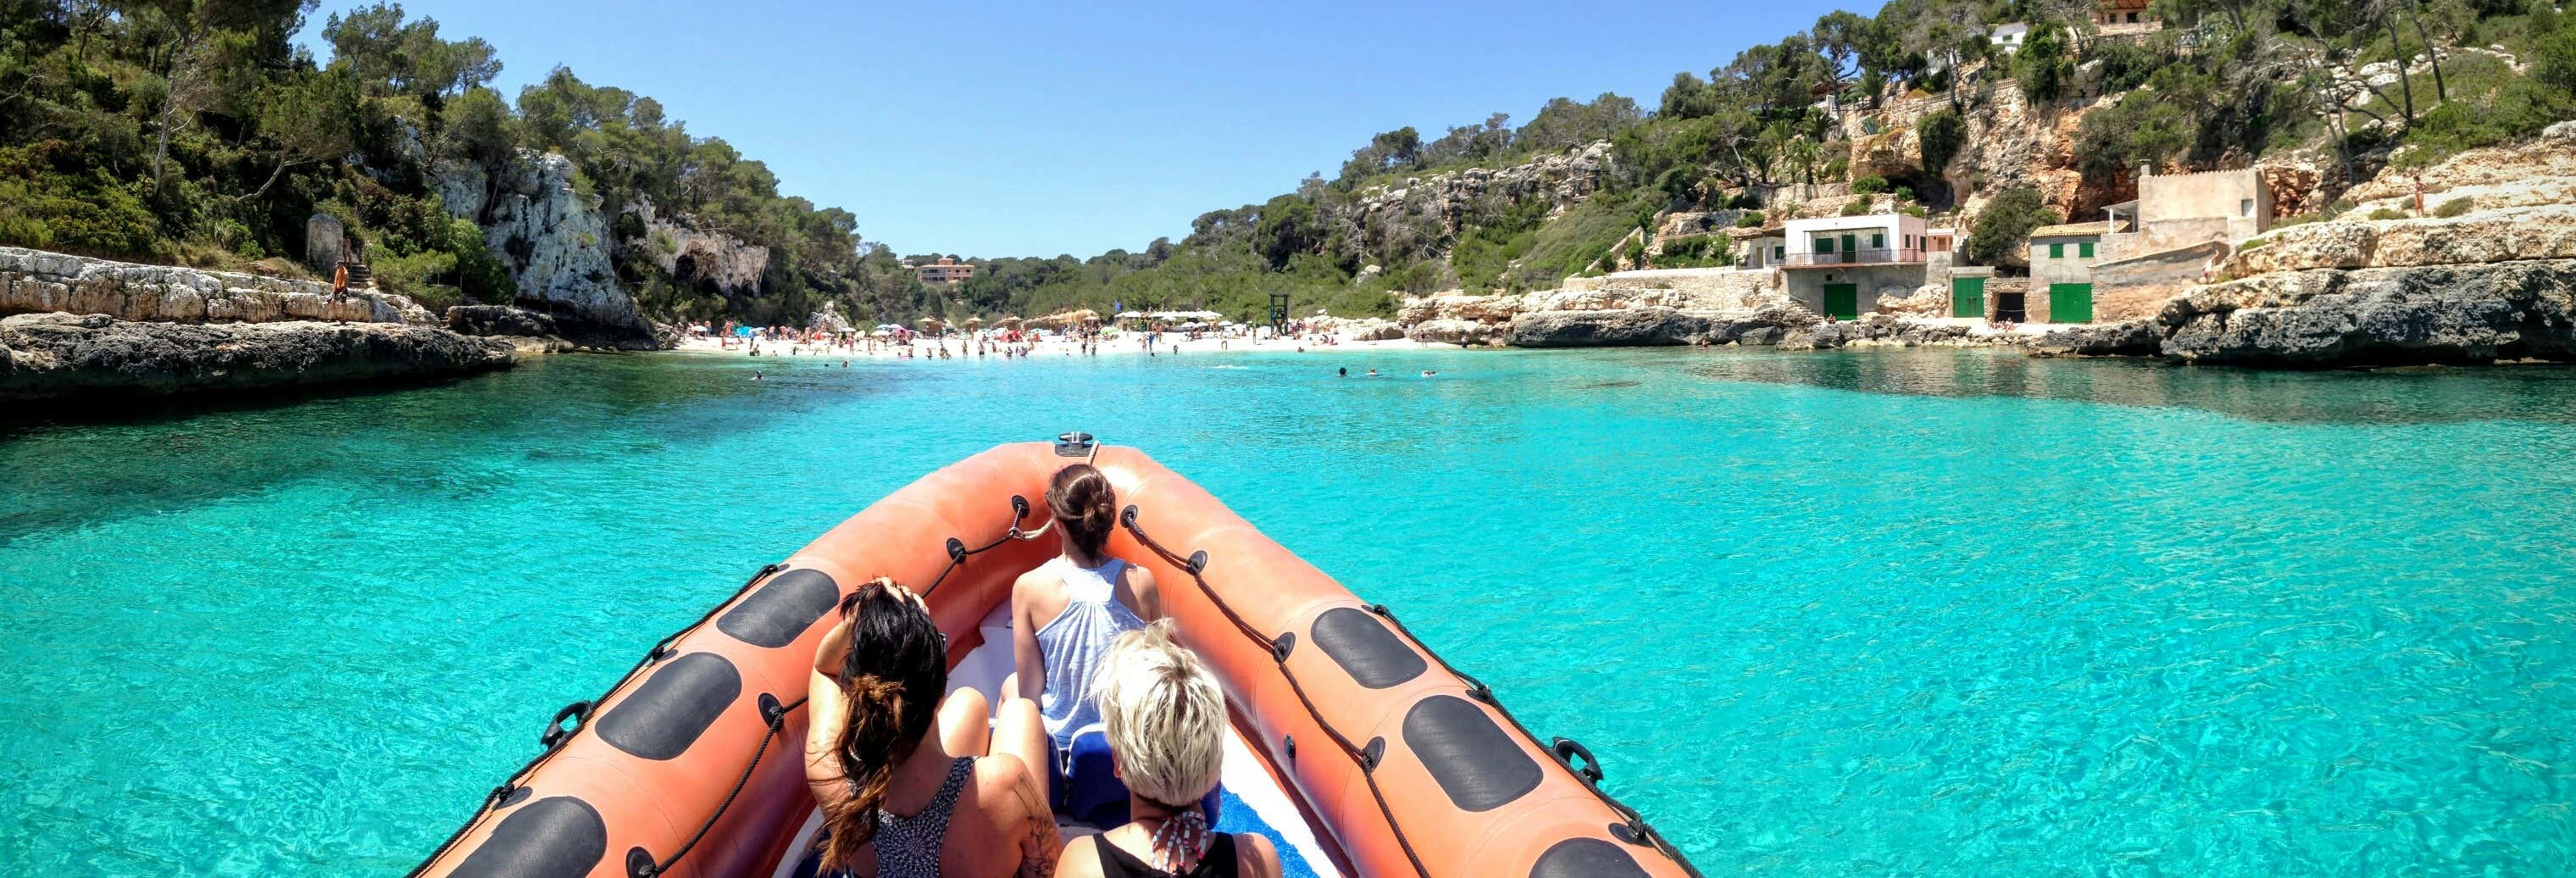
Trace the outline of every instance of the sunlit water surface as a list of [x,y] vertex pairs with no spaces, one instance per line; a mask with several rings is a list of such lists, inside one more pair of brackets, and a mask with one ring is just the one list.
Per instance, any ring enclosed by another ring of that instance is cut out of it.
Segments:
[[[1535,731],[1578,738],[1602,758],[1611,790],[1643,810],[1709,874],[2526,875],[2566,871],[2576,852],[2576,381],[2559,369],[2279,374],[2024,358],[1981,351],[1720,352],[1234,355],[1023,362],[760,362],[692,356],[564,357],[450,386],[118,422],[0,429],[0,871],[12,874],[386,874],[410,867],[526,756],[554,708],[602,689],[662,633],[691,621],[751,572],[911,479],[989,445],[1078,428],[1148,449],[1491,684]],[[1336,380],[1336,365],[1402,377]]]

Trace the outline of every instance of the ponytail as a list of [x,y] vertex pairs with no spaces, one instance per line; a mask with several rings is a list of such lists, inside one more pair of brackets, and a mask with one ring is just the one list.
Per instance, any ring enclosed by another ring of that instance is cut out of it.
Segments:
[[918,606],[886,589],[892,581],[880,579],[861,587],[844,605],[851,624],[851,642],[841,678],[848,711],[834,749],[849,795],[823,806],[824,824],[829,833],[824,862],[845,865],[872,842],[896,768],[908,760],[935,723],[937,702],[947,680],[943,639],[932,620]]

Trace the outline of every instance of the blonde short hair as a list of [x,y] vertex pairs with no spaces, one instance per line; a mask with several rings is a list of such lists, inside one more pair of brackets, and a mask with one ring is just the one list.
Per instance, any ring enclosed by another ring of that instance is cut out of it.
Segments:
[[1101,660],[1091,693],[1102,717],[1105,735],[1130,791],[1149,801],[1178,807],[1195,803],[1219,784],[1223,758],[1222,739],[1227,725],[1224,697],[1215,677],[1194,653],[1174,641],[1172,622],[1163,620],[1120,636]]

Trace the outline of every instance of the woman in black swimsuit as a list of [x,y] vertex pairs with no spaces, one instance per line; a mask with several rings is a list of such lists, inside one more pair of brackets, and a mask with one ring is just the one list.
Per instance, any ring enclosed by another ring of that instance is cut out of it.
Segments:
[[1199,802],[1218,786],[1222,771],[1227,714],[1218,681],[1193,653],[1172,640],[1172,622],[1165,620],[1122,635],[1100,662],[1093,691],[1120,775],[1128,787],[1130,822],[1092,837],[1077,838],[1066,846],[1055,874],[1065,878],[1279,878],[1280,858],[1265,836],[1213,832]]

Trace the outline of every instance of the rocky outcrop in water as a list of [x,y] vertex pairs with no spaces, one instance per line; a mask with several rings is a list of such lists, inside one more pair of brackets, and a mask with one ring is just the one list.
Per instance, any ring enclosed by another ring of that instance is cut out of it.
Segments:
[[1692,344],[1739,344],[1754,345],[1775,343],[1796,327],[1813,317],[1793,308],[1774,308],[1751,312],[1731,311],[1686,311],[1652,306],[1609,310],[1529,312],[1512,319],[1505,341],[1513,347],[1538,348],[1681,345]]
[[2196,288],[2168,303],[2160,318],[2163,355],[2195,362],[2297,367],[2426,363],[2474,363],[2526,358],[2576,360],[2576,259],[2463,265],[2275,272]]
[[0,247],[0,315],[57,312],[107,315],[120,320],[182,322],[262,322],[316,320],[435,325],[434,317],[404,296],[358,291],[333,301],[328,283],[172,266],[144,265],[12,247]]
[[0,400],[75,400],[83,402],[119,397],[273,390],[362,382],[435,379],[509,367],[515,360],[512,344],[493,339],[473,338],[430,327],[382,323],[273,322],[267,323],[193,324],[120,321],[106,315],[34,314],[0,318]]
[[2143,319],[2114,324],[2073,326],[2047,332],[2032,347],[2032,354],[2039,356],[2155,356],[2161,352],[2162,336],[2155,321]]
[[450,214],[482,223],[487,245],[510,267],[517,285],[519,304],[555,315],[568,337],[591,347],[650,350],[661,346],[636,304],[616,279],[611,261],[612,235],[597,198],[574,190],[572,162],[561,155],[520,150],[513,162],[494,175],[471,163],[442,162],[433,170],[433,182]]

